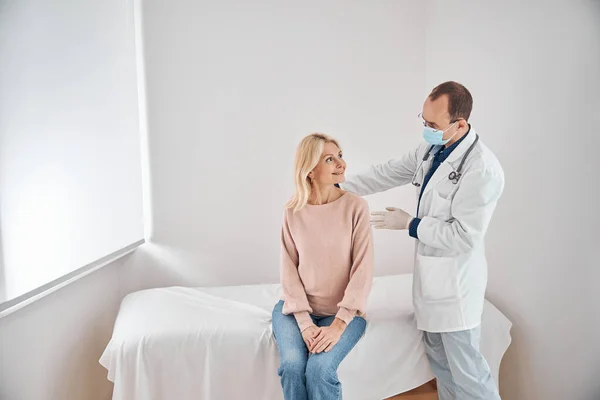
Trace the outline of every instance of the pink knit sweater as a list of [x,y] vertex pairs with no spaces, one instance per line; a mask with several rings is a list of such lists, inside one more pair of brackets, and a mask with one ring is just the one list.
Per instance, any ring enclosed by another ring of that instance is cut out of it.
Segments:
[[283,313],[287,315],[293,313],[301,331],[313,325],[310,313],[319,316],[330,316],[335,315],[349,324],[355,315],[364,316],[367,299],[372,285],[373,269],[373,248],[368,205],[364,199],[347,191],[338,200],[322,205],[307,205],[295,213],[292,209],[285,209],[282,231],[281,269],[282,297],[284,301]]

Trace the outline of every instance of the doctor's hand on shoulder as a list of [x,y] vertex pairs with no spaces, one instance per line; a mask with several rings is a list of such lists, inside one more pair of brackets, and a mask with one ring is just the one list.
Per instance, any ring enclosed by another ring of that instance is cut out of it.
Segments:
[[375,211],[371,213],[370,223],[376,229],[404,230],[408,229],[413,217],[402,209],[387,206],[386,211]]

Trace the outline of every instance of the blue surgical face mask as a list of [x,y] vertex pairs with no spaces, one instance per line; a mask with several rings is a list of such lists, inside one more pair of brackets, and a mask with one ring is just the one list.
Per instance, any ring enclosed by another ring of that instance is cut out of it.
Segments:
[[451,125],[444,131],[432,128],[426,125],[423,130],[423,137],[429,144],[434,145],[444,145],[449,142],[456,133],[449,138],[444,140],[443,137],[444,133],[452,127],[457,121],[456,121]]

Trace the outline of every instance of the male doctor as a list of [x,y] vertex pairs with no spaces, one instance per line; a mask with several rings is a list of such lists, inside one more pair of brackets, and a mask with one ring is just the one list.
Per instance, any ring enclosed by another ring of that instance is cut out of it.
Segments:
[[500,399],[497,387],[491,375],[489,366],[479,350],[482,314],[487,280],[487,266],[484,245],[484,236],[504,187],[504,174],[499,161],[485,145],[468,122],[472,107],[472,94],[462,85],[455,82],[445,82],[434,88],[424,103],[421,117],[424,125],[423,136],[425,143],[401,157],[376,166],[343,182],[342,189],[361,195],[368,195],[411,183],[417,188],[418,204],[415,216],[397,207],[371,213],[371,222],[375,229],[407,230],[409,235],[417,239],[413,283],[413,300],[418,328],[423,331],[427,356],[438,383],[438,393],[441,400]]

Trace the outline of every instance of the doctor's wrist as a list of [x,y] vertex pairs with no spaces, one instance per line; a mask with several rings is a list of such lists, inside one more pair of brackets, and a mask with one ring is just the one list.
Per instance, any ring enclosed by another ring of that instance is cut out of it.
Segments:
[[416,239],[420,239],[418,237],[418,228],[421,221],[421,219],[415,216],[409,225],[409,235],[414,238]]

